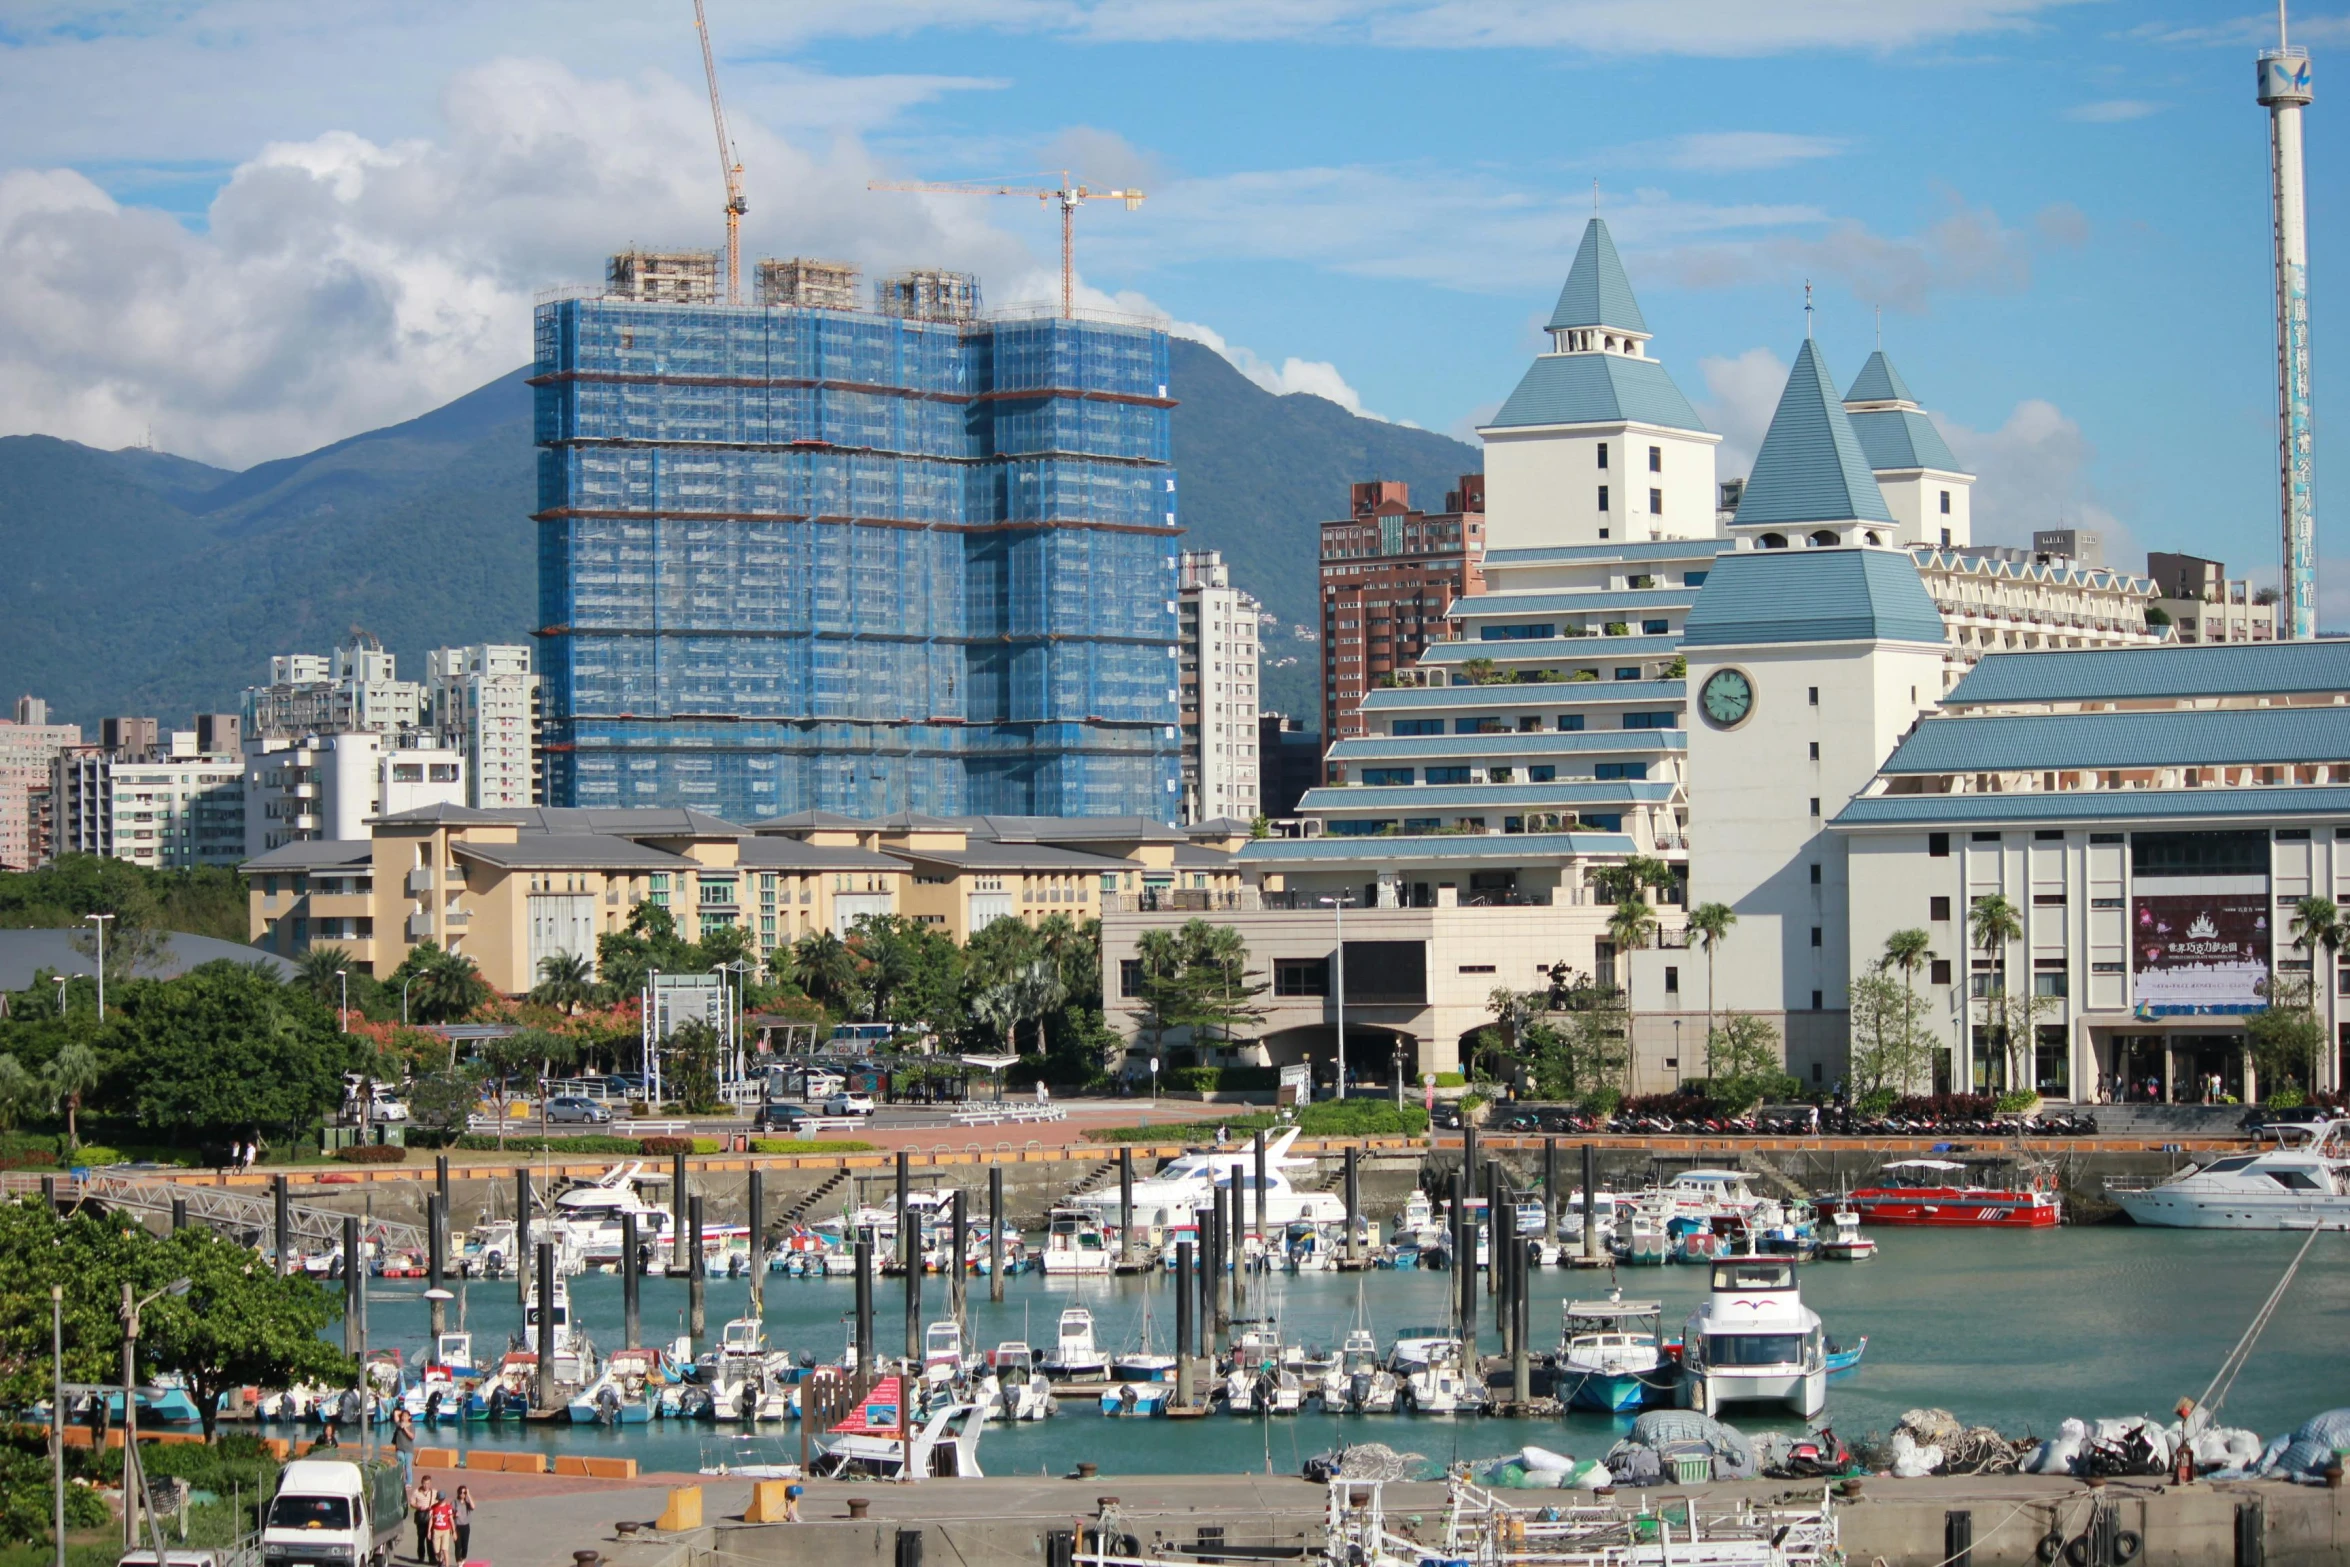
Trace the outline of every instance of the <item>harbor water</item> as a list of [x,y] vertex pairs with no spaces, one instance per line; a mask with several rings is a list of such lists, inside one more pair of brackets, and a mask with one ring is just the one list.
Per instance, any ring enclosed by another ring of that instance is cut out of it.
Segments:
[[[2063,1417],[2146,1414],[2166,1420],[2179,1396],[2199,1396],[2305,1240],[2305,1235],[2099,1226],[2030,1232],[1872,1230],[1882,1250],[1864,1263],[1812,1263],[1799,1271],[1804,1296],[1839,1344],[1869,1338],[1863,1365],[1832,1380],[1826,1419],[1846,1440],[1890,1429],[1907,1409],[1933,1405],[2010,1434],[2051,1434]],[[1297,1472],[1303,1458],[1343,1443],[1374,1440],[1436,1460],[1492,1458],[1530,1443],[1598,1456],[1633,1417],[1578,1413],[1544,1420],[1417,1416],[1102,1418],[1090,1396],[1069,1396],[1046,1422],[988,1425],[979,1456],[988,1473],[1062,1474],[1089,1460],[1104,1474]],[[2350,1337],[2350,1236],[2321,1235],[2223,1407],[2223,1421],[2273,1435],[2350,1398],[2342,1347]],[[1147,1313],[1156,1348],[1171,1349],[1175,1315],[1170,1280],[1163,1274],[1123,1278],[1008,1278],[1004,1302],[990,1302],[985,1278],[969,1280],[970,1341],[982,1351],[1011,1338],[1048,1350],[1064,1306],[1088,1306],[1106,1354],[1139,1347]],[[1254,1276],[1244,1314],[1278,1318],[1283,1340],[1334,1347],[1361,1313],[1385,1348],[1404,1326],[1446,1321],[1449,1272],[1379,1271]],[[439,1426],[419,1435],[425,1443],[636,1457],[645,1472],[698,1469],[705,1440],[749,1428],[778,1439],[797,1457],[798,1425],[659,1421],[620,1429],[562,1424]],[[764,1319],[770,1345],[837,1362],[850,1335],[851,1281],[768,1275]],[[369,1280],[370,1348],[421,1349],[429,1325],[421,1280]],[[464,1312],[479,1358],[493,1364],[521,1319],[512,1279],[464,1284]],[[1707,1288],[1704,1267],[1623,1268],[1614,1276],[1627,1298],[1660,1299],[1671,1336]],[[1555,1347],[1565,1299],[1605,1294],[1609,1273],[1544,1268],[1533,1275],[1532,1344]],[[570,1281],[574,1320],[605,1353],[621,1345],[621,1281],[593,1274]],[[664,1345],[685,1331],[686,1282],[647,1278],[641,1308],[645,1341]],[[875,1341],[884,1356],[903,1347],[903,1279],[877,1280]],[[704,1348],[748,1303],[747,1279],[708,1280]],[[1744,1429],[1800,1429],[1792,1415],[1755,1405],[1727,1413]],[[948,1280],[923,1279],[924,1322],[946,1316]],[[1479,1345],[1492,1354],[1499,1341],[1481,1278]]]

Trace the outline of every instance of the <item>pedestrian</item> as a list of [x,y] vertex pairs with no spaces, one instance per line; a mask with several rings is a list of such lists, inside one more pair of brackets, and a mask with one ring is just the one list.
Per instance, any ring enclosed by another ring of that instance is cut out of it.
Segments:
[[416,1478],[409,1487],[407,1499],[412,1515],[415,1531],[414,1557],[419,1562],[429,1561],[431,1511],[437,1498],[437,1490],[429,1476]]
[[461,1563],[468,1559],[473,1516],[476,1508],[469,1486],[460,1484],[452,1504],[455,1532],[455,1552],[457,1561]]
[[442,1567],[455,1567],[455,1515],[453,1503],[436,1492],[430,1514],[432,1554],[430,1560]]
[[404,1479],[414,1482],[414,1453],[416,1442],[413,1420],[403,1403],[397,1410],[393,1420],[393,1445],[402,1467]]

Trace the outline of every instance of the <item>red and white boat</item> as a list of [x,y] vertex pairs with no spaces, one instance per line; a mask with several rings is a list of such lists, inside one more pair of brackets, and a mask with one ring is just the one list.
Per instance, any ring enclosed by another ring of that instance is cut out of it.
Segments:
[[1967,1181],[1968,1165],[1953,1161],[1921,1158],[1889,1162],[1880,1169],[1880,1182],[1855,1189],[1835,1205],[1855,1212],[1864,1224],[1899,1226],[2039,1229],[2057,1226],[2061,1220],[2061,1197],[2052,1185],[2036,1175],[2025,1185],[1994,1186]]

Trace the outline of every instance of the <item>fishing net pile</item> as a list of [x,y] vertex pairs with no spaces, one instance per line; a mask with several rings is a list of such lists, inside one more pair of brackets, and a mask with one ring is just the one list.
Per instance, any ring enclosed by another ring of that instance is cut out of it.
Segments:
[[1678,1458],[1704,1456],[1711,1461],[1711,1478],[1719,1480],[1750,1479],[1759,1473],[1758,1459],[1748,1438],[1736,1428],[1694,1411],[1660,1410],[1640,1414],[1627,1437],[1615,1444],[1604,1460],[1618,1484],[1638,1486],[1672,1482],[1677,1478]]
[[1306,1461],[1305,1472],[1308,1479],[1323,1482],[1333,1479],[1366,1482],[1392,1482],[1416,1479],[1426,1474],[1430,1462],[1423,1454],[1398,1451],[1382,1443],[1366,1442],[1346,1446],[1317,1455]]

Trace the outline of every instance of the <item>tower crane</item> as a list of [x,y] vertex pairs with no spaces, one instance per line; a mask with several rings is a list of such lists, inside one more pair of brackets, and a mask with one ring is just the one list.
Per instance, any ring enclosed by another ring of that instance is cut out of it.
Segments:
[[740,305],[740,262],[739,221],[748,208],[742,185],[742,165],[727,129],[703,0],[694,0],[695,22],[703,58],[726,196],[725,209],[726,241],[726,303]]
[[955,194],[1032,197],[1046,204],[1058,204],[1061,223],[1061,316],[1073,316],[1073,221],[1076,209],[1092,200],[1121,200],[1128,210],[1136,210],[1145,198],[1140,189],[1093,190],[1072,182],[1069,171],[1063,170],[1059,187],[1042,188],[995,185],[979,182],[935,182],[869,181],[870,190]]

